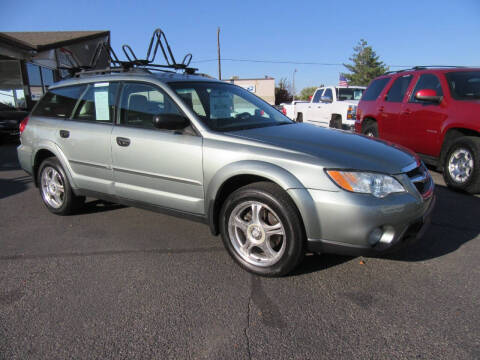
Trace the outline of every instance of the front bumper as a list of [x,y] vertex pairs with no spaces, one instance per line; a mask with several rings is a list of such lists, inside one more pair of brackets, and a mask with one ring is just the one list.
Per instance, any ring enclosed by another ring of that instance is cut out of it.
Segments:
[[434,195],[424,200],[419,193],[417,197],[411,193],[393,194],[381,200],[369,195],[349,193],[344,191],[334,192],[315,190],[307,190],[308,194],[302,193],[302,189],[288,190],[293,198],[303,199],[299,209],[303,219],[307,235],[307,248],[309,252],[330,253],[355,256],[372,256],[393,251],[406,243],[410,243],[420,238],[428,227],[435,202]]

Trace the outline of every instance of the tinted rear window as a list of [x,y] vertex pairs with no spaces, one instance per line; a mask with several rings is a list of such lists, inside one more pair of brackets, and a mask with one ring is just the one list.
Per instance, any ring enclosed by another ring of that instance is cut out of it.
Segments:
[[360,99],[363,101],[372,101],[376,100],[382,91],[390,80],[390,78],[386,77],[388,78],[381,78],[373,81],[368,87],[363,94],[362,98]]
[[65,87],[50,90],[40,101],[35,108],[32,114],[36,116],[42,116],[60,118],[68,118],[72,113],[76,103],[85,89],[86,85],[81,85],[77,86]]
[[412,76],[411,75],[408,75],[397,78],[388,92],[385,100],[389,102],[402,102],[411,80],[412,80]]

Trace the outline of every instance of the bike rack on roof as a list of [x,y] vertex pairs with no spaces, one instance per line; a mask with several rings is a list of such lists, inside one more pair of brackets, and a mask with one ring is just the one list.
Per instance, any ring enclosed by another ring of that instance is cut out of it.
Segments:
[[[125,44],[121,47],[124,53],[127,61],[121,61],[111,46],[107,42],[99,43],[96,48],[89,65],[85,66],[78,66],[78,60],[74,65],[77,65],[67,69],[73,76],[77,76],[96,73],[95,74],[101,73],[129,71],[136,69],[147,71],[155,71],[174,72],[181,70],[188,74],[194,74],[198,69],[189,67],[193,55],[189,53],[185,55],[181,63],[177,63],[164,32],[160,29],[156,29],[151,38],[145,59],[139,59],[133,50],[129,45]],[[105,69],[95,69],[102,51],[106,52],[108,59],[109,66]],[[154,63],[159,47],[167,64]]]

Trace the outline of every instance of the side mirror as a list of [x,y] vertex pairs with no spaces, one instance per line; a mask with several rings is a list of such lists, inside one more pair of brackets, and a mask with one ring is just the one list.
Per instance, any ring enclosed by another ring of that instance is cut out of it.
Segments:
[[329,96],[321,96],[320,100],[323,102],[325,102],[329,103],[333,102],[333,98]]
[[440,103],[443,97],[442,96],[438,96],[435,90],[431,89],[424,89],[417,91],[415,95],[415,99],[422,101],[433,102]]
[[155,128],[167,130],[181,130],[187,127],[190,123],[188,119],[182,115],[169,113],[162,114],[156,115],[153,117],[153,124]]

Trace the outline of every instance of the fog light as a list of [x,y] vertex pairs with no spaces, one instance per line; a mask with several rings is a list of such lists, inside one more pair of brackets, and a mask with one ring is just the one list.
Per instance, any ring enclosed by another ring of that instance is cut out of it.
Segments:
[[370,232],[367,240],[370,245],[373,246],[378,245],[376,244],[380,243],[384,245],[388,245],[391,244],[394,239],[395,235],[395,231],[393,227],[388,225],[384,225],[386,226],[376,228]]

